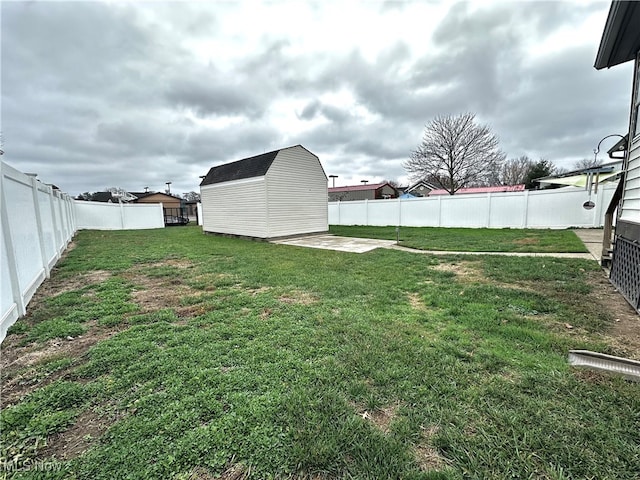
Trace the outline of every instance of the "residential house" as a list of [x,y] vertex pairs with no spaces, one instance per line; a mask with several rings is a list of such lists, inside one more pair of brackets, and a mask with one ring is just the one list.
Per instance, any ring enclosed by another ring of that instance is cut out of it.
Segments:
[[414,183],[403,189],[403,193],[408,193],[415,197],[424,197],[428,196],[430,192],[436,189],[436,187],[429,183],[423,180],[418,180],[420,181]]
[[156,204],[161,203],[164,208],[179,209],[184,205],[184,200],[179,197],[169,194],[161,192],[128,192],[135,197],[132,203],[154,203]]
[[210,169],[200,184],[203,230],[207,232],[265,239],[324,232],[328,230],[327,178],[318,157],[300,144],[217,166]]
[[640,81],[640,3],[631,1],[612,1],[594,65],[597,70],[608,68],[628,62],[634,62],[627,145],[623,162],[622,177],[611,204],[606,212],[605,237],[603,247],[604,253],[607,251],[611,237],[611,227],[613,212],[617,209],[617,220],[615,226],[610,279],[627,300],[636,310],[640,310]]
[[562,186],[574,186],[584,188],[592,188],[596,190],[600,184],[618,181],[621,175],[622,165],[622,159],[592,167],[574,170],[555,175],[548,176],[535,179],[533,181],[539,183],[543,188],[547,185]]
[[185,201],[179,197],[167,193],[157,192],[129,192],[129,194],[135,197],[132,202],[142,204],[162,204],[165,227],[166,226],[185,225],[189,223],[189,218],[184,205]]
[[373,200],[394,198],[398,198],[398,190],[388,183],[377,183],[375,184],[366,184],[328,188],[329,201],[345,201],[368,200]]

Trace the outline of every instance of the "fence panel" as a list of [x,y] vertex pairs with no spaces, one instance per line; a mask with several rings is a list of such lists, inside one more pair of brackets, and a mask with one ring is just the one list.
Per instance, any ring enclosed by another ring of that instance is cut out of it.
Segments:
[[0,342],[5,338],[7,329],[13,324],[18,317],[26,313],[26,306],[39,286],[49,275],[51,268],[55,263],[75,232],[74,218],[62,212],[69,212],[71,201],[69,197],[36,180],[34,176],[25,174],[0,161],[0,292]]
[[38,209],[40,215],[42,227],[41,237],[44,250],[44,255],[48,268],[52,268],[58,258],[57,244],[53,220],[51,213],[51,204],[52,198],[50,192],[50,187],[38,183],[37,189]]
[[580,227],[584,228],[599,227],[603,225],[604,213],[615,191],[616,184],[608,184],[600,187],[598,192],[591,195],[591,200],[595,202],[596,208],[589,210],[583,209],[583,203],[590,199],[588,192],[579,188],[568,188],[540,191],[506,192],[429,197],[425,198],[338,202],[329,202],[329,223],[337,225],[364,225],[381,226],[386,225],[442,227],[495,228],[559,228]]
[[77,229],[115,230],[128,229],[144,229],[163,228],[164,224],[162,204],[120,204],[80,201],[74,201]]
[[529,192],[522,192],[522,194],[513,195],[509,193],[495,193],[490,195],[490,203],[488,207],[490,213],[490,217],[487,226],[493,228],[521,228],[526,225],[525,220],[525,214],[529,196]]
[[440,209],[439,204],[441,199],[437,196],[432,198],[421,198],[402,200],[398,200],[399,203],[401,224],[403,226],[424,226],[435,227],[440,226],[440,220],[439,215]]

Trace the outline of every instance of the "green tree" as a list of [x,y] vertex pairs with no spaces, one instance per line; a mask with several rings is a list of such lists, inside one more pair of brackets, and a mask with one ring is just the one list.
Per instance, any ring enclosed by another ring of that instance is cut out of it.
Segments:
[[532,165],[526,175],[524,183],[526,189],[536,189],[539,187],[538,183],[534,181],[535,179],[552,175],[556,173],[557,169],[555,165],[551,162],[545,159],[540,159],[539,161]]

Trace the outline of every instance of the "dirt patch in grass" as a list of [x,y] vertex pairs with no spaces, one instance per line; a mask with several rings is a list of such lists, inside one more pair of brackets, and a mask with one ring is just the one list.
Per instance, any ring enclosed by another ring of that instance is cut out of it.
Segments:
[[173,309],[179,317],[186,318],[190,318],[204,314],[206,310],[205,306],[197,303],[189,305],[181,305],[181,299],[186,296],[195,297],[204,295],[204,292],[185,285],[178,279],[151,278],[144,275],[134,274],[125,274],[125,278],[130,281],[135,285],[134,289],[131,294],[133,302],[139,306],[140,310],[137,314],[151,313],[158,310],[169,308]]
[[480,269],[480,265],[476,262],[468,261],[464,261],[456,263],[440,263],[437,265],[430,267],[437,271],[444,272],[450,272],[454,274],[461,283],[478,283],[482,282],[485,283],[489,280],[485,278]]
[[251,472],[250,469],[240,464],[232,464],[225,469],[220,475],[214,475],[206,468],[199,466],[192,468],[185,477],[179,477],[188,480],[243,480],[249,477]]
[[261,295],[262,294],[267,292],[271,290],[271,287],[268,287],[265,286],[261,287],[252,289],[248,289],[248,292],[253,296]]
[[419,467],[423,471],[427,471],[440,470],[449,465],[448,464],[447,460],[439,454],[438,450],[430,445],[420,444],[414,448],[414,454]]
[[418,310],[422,311],[426,309],[426,306],[418,293],[408,293],[407,295],[410,306],[415,310]]
[[50,278],[45,280],[36,292],[28,307],[28,311],[33,311],[40,303],[49,298],[65,293],[81,289],[89,285],[100,284],[107,280],[112,276],[112,272],[103,270],[96,270],[80,274],[77,274],[72,277],[60,277],[55,275]]
[[540,243],[538,238],[530,237],[524,237],[526,238],[517,239],[513,241],[514,244],[519,245],[536,245]]
[[70,460],[79,456],[91,447],[103,434],[110,426],[118,420],[121,415],[109,416],[97,413],[93,410],[87,410],[79,415],[73,425],[68,429],[63,432],[49,436],[47,440],[47,445],[39,454],[43,458],[53,457],[62,460]]
[[305,305],[309,305],[317,303],[318,299],[310,293],[298,290],[294,290],[288,294],[280,296],[278,300],[283,303],[290,304]]
[[[3,409],[36,389],[41,388],[66,375],[83,359],[87,352],[93,345],[110,337],[118,332],[117,330],[106,330],[95,326],[94,321],[86,324],[89,328],[83,335],[68,339],[53,339],[43,343],[36,343],[23,346],[19,345],[22,336],[18,335],[8,336],[3,342],[0,363],[4,378],[9,379],[2,386],[2,396],[1,401]],[[73,363],[65,368],[38,379],[36,365],[64,357],[73,359]]]
[[357,413],[365,420],[371,423],[385,434],[388,434],[390,430],[390,426],[397,414],[399,408],[399,404],[393,404],[383,408],[372,410],[368,410],[356,407]]
[[170,266],[179,269],[187,269],[193,267],[193,263],[186,259],[168,259],[158,262],[153,262],[151,266],[155,267]]
[[591,293],[585,297],[584,302],[594,302],[599,304],[599,308],[608,312],[612,318],[611,328],[602,337],[612,346],[615,355],[640,361],[640,316],[609,281],[604,272],[599,271],[589,275],[588,282],[593,289]]

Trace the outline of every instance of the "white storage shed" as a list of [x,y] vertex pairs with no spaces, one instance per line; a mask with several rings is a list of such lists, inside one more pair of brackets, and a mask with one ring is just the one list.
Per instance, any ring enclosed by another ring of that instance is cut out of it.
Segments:
[[328,205],[327,178],[318,157],[300,145],[296,145],[210,168],[200,185],[203,219],[203,230],[207,232],[267,239],[324,232],[328,232]]

